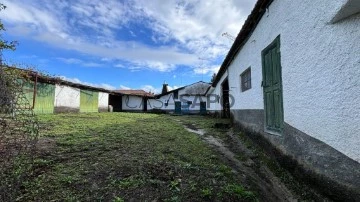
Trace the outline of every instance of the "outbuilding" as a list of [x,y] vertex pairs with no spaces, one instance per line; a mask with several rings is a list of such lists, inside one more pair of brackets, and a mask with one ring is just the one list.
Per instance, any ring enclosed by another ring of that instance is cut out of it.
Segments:
[[195,83],[182,87],[169,91],[167,89],[167,84],[163,84],[163,89],[161,94],[156,95],[154,99],[149,99],[148,104],[148,109],[156,111],[162,111],[170,113],[181,114],[206,114],[209,107],[207,97],[204,95],[209,88],[211,84],[201,81]]

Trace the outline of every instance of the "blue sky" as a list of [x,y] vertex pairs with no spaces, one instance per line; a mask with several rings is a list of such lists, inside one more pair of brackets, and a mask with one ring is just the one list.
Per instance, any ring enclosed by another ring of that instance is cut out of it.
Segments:
[[0,17],[7,30],[2,37],[8,40],[17,40],[19,44],[15,52],[7,51],[3,53],[6,63],[24,67],[31,66],[55,76],[61,76],[67,80],[110,89],[142,89],[158,93],[164,81],[172,88],[190,84],[201,80],[209,82],[212,74],[218,70],[233,41],[221,35],[226,32],[235,37],[255,3],[255,0],[190,0],[186,1],[174,0],[107,0],[99,1],[77,0],[3,0],[2,2],[8,8],[0,13]]

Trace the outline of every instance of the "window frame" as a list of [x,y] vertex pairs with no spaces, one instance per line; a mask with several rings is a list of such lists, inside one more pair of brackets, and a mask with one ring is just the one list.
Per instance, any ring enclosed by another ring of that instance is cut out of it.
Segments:
[[[244,92],[251,89],[252,87],[251,71],[251,67],[249,67],[243,71],[240,75],[240,82],[241,88],[241,92]],[[249,85],[246,85],[246,83],[249,83]]]

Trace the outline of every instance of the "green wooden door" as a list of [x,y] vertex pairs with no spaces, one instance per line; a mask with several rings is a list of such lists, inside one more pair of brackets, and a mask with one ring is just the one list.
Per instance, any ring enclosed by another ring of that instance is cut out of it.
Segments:
[[[23,83],[23,91],[27,100],[28,103],[19,103],[24,107],[22,108],[26,108],[26,106],[30,106],[34,108],[33,109],[34,113],[39,114],[49,114],[54,113],[55,90],[55,85],[44,83],[40,83],[38,82],[36,86],[36,94],[34,99],[34,82],[32,81],[27,81]],[[33,107],[33,105],[34,100],[35,101],[35,105]]]
[[181,114],[181,102],[177,101],[175,103],[175,114]]
[[98,92],[91,91],[87,90],[81,90],[80,99],[80,112],[98,112]]
[[[29,108],[33,109],[34,95],[34,82],[30,81],[27,81],[19,79],[18,81],[21,83],[23,92],[26,99],[17,100],[17,101],[21,108],[25,109],[29,109]],[[19,97],[18,99],[20,99]]]
[[284,122],[283,113],[282,83],[281,71],[281,67],[280,42],[280,37],[279,37],[265,49],[262,51],[263,81],[264,104],[265,116],[265,124],[266,130],[281,133],[283,129]]
[[205,115],[206,113],[206,102],[200,102],[200,114]]
[[55,90],[55,85],[43,83],[37,83],[35,103],[34,112],[37,114],[49,114],[54,113]]

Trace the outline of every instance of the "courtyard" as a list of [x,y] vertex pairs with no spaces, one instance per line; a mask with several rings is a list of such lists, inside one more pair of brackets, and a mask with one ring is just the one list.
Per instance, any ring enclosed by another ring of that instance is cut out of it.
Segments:
[[303,184],[295,180],[279,166],[265,155],[241,133],[234,132],[228,119],[219,119],[201,116],[180,116],[134,113],[91,113],[87,114],[73,114],[39,115],[41,137],[38,142],[32,171],[22,184],[22,191],[17,201],[283,201],[299,199],[313,199],[320,196]]

